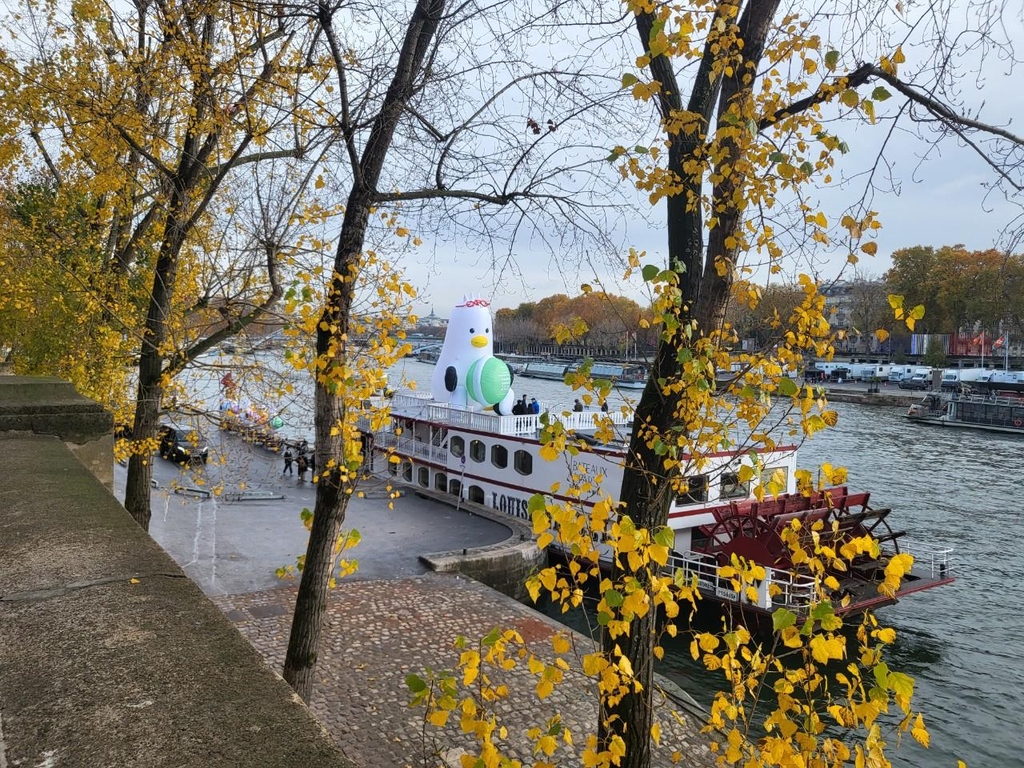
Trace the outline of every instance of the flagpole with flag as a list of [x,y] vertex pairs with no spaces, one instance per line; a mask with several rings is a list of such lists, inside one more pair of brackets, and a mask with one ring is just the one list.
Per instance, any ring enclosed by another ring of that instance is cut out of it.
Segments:
[[1008,340],[1008,332],[1004,331],[1002,335],[993,343],[993,353],[997,347],[1003,347],[1004,357],[1004,371],[1008,371],[1008,351],[1009,347]]

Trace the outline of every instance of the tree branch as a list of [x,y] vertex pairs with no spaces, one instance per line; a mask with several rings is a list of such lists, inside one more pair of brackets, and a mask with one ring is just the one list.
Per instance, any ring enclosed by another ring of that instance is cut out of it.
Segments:
[[293,149],[263,152],[259,152],[239,157],[210,168],[209,173],[214,176],[218,176],[226,169],[233,169],[241,165],[279,159],[285,159],[289,158],[302,159],[305,155],[305,148],[301,147],[297,147]]
[[317,19],[327,39],[338,77],[339,89],[342,111],[342,133],[354,181],[356,186],[362,186],[363,181],[358,149],[355,142],[355,128],[352,124],[351,106],[349,100],[348,85],[343,54],[332,24],[333,12],[325,1],[321,0],[318,7]]
[[276,260],[278,249],[276,243],[266,242],[265,246],[267,254],[266,263],[267,275],[271,290],[267,297],[250,311],[228,322],[225,327],[208,335],[187,349],[177,353],[168,359],[163,370],[164,375],[172,377],[178,373],[189,363],[205,352],[222,342],[232,337],[249,325],[268,313],[283,296],[283,288],[281,284]]

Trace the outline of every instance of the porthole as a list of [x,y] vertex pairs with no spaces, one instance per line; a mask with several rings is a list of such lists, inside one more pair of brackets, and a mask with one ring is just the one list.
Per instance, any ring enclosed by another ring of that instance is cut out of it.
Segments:
[[517,472],[522,475],[528,475],[532,474],[532,456],[528,451],[522,450],[517,450],[514,454],[514,467]]
[[470,443],[469,452],[472,459],[476,462],[483,462],[486,458],[486,446],[482,441],[473,439]]
[[503,445],[493,445],[491,451],[491,464],[498,468],[506,468],[508,465],[508,451]]

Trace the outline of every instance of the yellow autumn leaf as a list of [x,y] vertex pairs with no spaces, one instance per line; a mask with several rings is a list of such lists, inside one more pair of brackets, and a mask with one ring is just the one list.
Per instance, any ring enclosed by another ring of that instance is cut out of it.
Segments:
[[436,710],[428,715],[428,722],[437,727],[444,727],[447,723],[449,716],[449,712],[445,710]]
[[569,652],[571,648],[571,644],[570,641],[566,635],[559,633],[554,636],[552,640],[553,649],[556,654],[564,654]]

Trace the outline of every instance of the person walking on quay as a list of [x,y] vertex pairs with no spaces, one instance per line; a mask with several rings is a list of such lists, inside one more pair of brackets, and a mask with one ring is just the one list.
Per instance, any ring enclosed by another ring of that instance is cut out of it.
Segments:
[[539,404],[535,398],[531,398],[531,401],[529,407],[529,412],[532,414],[539,414],[541,411]]
[[576,412],[580,412],[584,411],[584,407],[581,401],[577,398],[574,402],[573,411]]
[[293,475],[293,455],[290,447],[286,447],[284,455],[284,466],[282,474]]
[[304,475],[308,468],[308,463],[305,454],[300,454],[297,459],[297,464],[298,476],[300,481],[304,481],[305,479]]

